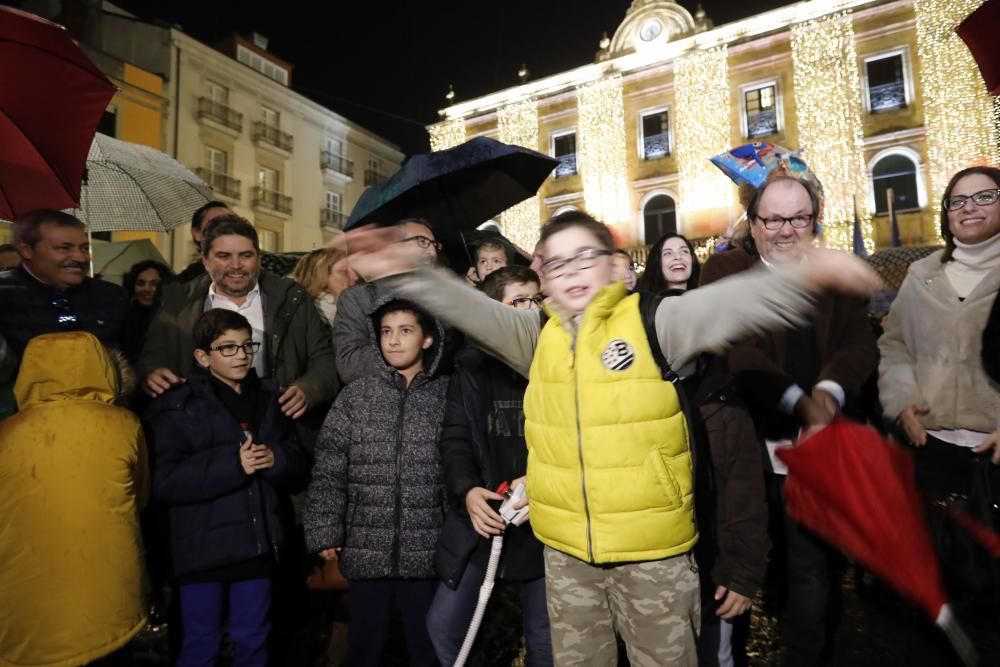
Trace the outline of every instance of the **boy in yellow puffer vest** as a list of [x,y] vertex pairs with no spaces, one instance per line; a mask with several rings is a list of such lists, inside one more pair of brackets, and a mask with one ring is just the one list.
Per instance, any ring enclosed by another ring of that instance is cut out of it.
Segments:
[[[504,308],[439,270],[421,269],[393,281],[393,289],[462,330],[482,348],[530,378],[525,403],[531,521],[536,536],[545,544],[546,582],[554,658],[557,665],[616,663],[616,630],[624,639],[632,665],[697,665],[695,638],[700,613],[698,575],[690,551],[697,539],[693,508],[692,466],[686,424],[676,389],[662,378],[670,367],[679,368],[704,351],[719,351],[748,332],[796,325],[812,306],[811,292],[832,289],[866,291],[878,281],[861,262],[841,252],[817,251],[797,273],[758,272],[661,302],[647,314],[640,307],[640,295],[626,296],[624,284],[612,282],[613,239],[606,227],[585,213],[575,211],[555,217],[541,229],[541,249],[547,321],[530,312]],[[353,267],[368,278],[413,270],[418,263],[407,243],[392,243],[392,231],[348,233]]]

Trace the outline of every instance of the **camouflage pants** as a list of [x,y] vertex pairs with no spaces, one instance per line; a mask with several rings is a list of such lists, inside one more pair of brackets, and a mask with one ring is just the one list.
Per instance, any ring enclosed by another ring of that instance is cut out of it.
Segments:
[[546,589],[554,661],[557,666],[580,665],[603,667],[615,665],[617,661],[616,631],[626,644],[630,664],[634,667],[697,666],[696,631],[700,622],[700,599],[698,574],[692,555],[688,554],[657,561],[611,566],[594,566],[547,547],[545,547]]

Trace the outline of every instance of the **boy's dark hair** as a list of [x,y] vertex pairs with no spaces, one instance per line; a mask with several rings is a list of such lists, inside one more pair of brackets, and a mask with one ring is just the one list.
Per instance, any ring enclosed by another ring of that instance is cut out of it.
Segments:
[[386,315],[397,312],[410,312],[414,314],[422,330],[424,336],[430,336],[437,342],[437,333],[435,321],[431,316],[412,302],[400,299],[395,299],[379,307],[374,313],[372,317],[373,323],[377,337],[381,329],[383,319]]
[[539,240],[544,243],[549,238],[557,233],[573,227],[581,227],[596,237],[603,248],[610,251],[614,251],[614,241],[610,231],[606,225],[587,213],[577,210],[572,210],[564,212],[552,217],[547,223],[542,226]]
[[227,214],[213,219],[203,230],[201,248],[203,255],[207,257],[215,239],[222,236],[237,235],[250,239],[255,250],[260,253],[258,234],[252,224],[244,218],[235,214]]
[[948,220],[948,212],[944,205],[945,200],[950,197],[954,188],[959,180],[965,176],[976,174],[981,174],[993,180],[997,188],[1000,188],[1000,169],[987,166],[974,166],[959,171],[951,178],[942,195],[940,215],[940,231],[945,243],[945,251],[940,259],[942,263],[952,260],[955,247],[955,241]]
[[203,223],[203,219],[208,211],[214,208],[220,208],[229,209],[229,205],[221,201],[213,200],[198,208],[192,215],[191,224],[192,228],[196,229],[200,229]]
[[509,284],[534,283],[540,285],[540,279],[534,271],[527,267],[519,265],[509,265],[493,272],[483,281],[481,288],[484,293],[495,301],[502,301],[505,289]]
[[66,227],[72,227],[86,231],[86,226],[79,219],[72,215],[59,210],[42,208],[32,211],[15,221],[12,228],[12,233],[14,244],[24,243],[32,247],[36,246],[41,239],[41,224],[51,223],[57,226]]
[[123,277],[123,286],[130,296],[134,296],[135,288],[135,283],[139,275],[149,269],[155,269],[160,275],[161,282],[167,279],[173,275],[172,271],[164,264],[155,260],[150,259],[141,261],[133,265]]
[[196,348],[208,352],[213,342],[226,332],[231,330],[248,332],[252,335],[252,327],[247,319],[237,312],[218,308],[214,308],[202,313],[195,323],[193,331],[193,339]]

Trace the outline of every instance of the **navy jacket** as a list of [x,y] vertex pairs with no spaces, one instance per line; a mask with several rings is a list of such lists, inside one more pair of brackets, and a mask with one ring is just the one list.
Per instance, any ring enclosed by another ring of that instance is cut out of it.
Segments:
[[240,425],[226,409],[212,388],[210,376],[203,372],[190,373],[186,382],[153,401],[144,418],[146,433],[152,456],[153,496],[169,508],[172,555],[175,575],[180,576],[201,572],[271,554],[277,557],[284,540],[282,525],[289,494],[299,491],[306,485],[310,463],[307,453],[297,442],[292,425],[281,413],[277,402],[278,386],[271,380],[261,380],[258,395],[258,421],[254,441],[268,445],[275,452],[274,468],[247,476],[240,463],[239,448],[245,439]]

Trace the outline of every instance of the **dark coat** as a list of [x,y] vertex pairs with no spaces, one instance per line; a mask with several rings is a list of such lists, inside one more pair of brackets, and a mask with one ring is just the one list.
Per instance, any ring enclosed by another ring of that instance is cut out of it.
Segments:
[[[441,475],[438,442],[443,418],[448,377],[436,373],[442,355],[440,342],[427,351],[431,361],[407,388],[401,375],[383,361],[381,370],[350,383],[338,397],[324,423],[317,441],[315,465],[303,515],[307,549],[314,553],[333,547],[344,547],[340,555],[341,570],[347,579],[407,578],[434,578],[433,557],[444,514],[444,489]],[[369,345],[375,345],[375,331],[368,317]],[[443,326],[438,325],[438,342],[443,334]]]
[[248,477],[241,465],[239,447],[245,439],[242,428],[214,392],[209,375],[195,371],[185,382],[153,401],[144,419],[152,460],[153,496],[169,508],[172,554],[175,574],[181,576],[237,563],[268,554],[277,554],[284,541],[282,527],[288,495],[304,488],[309,468],[308,454],[296,441],[291,423],[282,414],[277,402],[278,386],[273,381],[262,380],[258,393],[258,422],[253,441],[266,444],[274,450],[275,466]]
[[108,347],[119,348],[121,331],[129,298],[122,287],[100,279],[86,278],[80,285],[60,291],[39,282],[22,267],[13,270],[0,272],[0,332],[19,359],[30,340],[38,335],[71,331],[84,331],[92,334]]
[[[474,532],[464,499],[470,489],[477,487],[492,489],[525,475],[527,470],[527,447],[524,434],[523,399],[528,380],[501,362],[475,349],[467,348],[459,355],[449,388],[440,446],[445,481],[451,507],[442,530],[435,559],[435,566],[439,577],[452,588],[456,587],[471,556],[487,561],[490,542]],[[502,579],[513,581],[528,581],[544,576],[543,547],[531,532],[530,522],[518,527],[508,527],[498,575]]]
[[[818,297],[813,321],[818,356],[819,380],[833,380],[843,388],[849,401],[860,394],[863,384],[876,371],[878,354],[875,340],[868,322],[865,301],[849,296],[826,294]],[[787,418],[780,414],[779,406],[784,392],[796,382],[784,369],[787,332],[779,330],[745,339],[733,345],[725,356],[725,362],[740,388],[760,428],[766,436],[787,428]],[[739,248],[711,256],[703,268],[700,285],[704,285],[752,268],[761,260]],[[813,387],[802,387],[808,394]]]
[[[282,386],[297,385],[306,395],[311,407],[309,412],[296,422],[300,439],[306,447],[310,447],[320,424],[339,388],[334,353],[328,326],[321,319],[311,299],[303,288],[292,280],[262,271],[259,278],[265,321],[267,362],[271,377]],[[205,273],[189,283],[172,282],[163,286],[160,306],[148,331],[136,370],[141,382],[153,369],[166,368],[187,378],[195,367],[193,333],[194,324],[204,310],[212,278]]]

